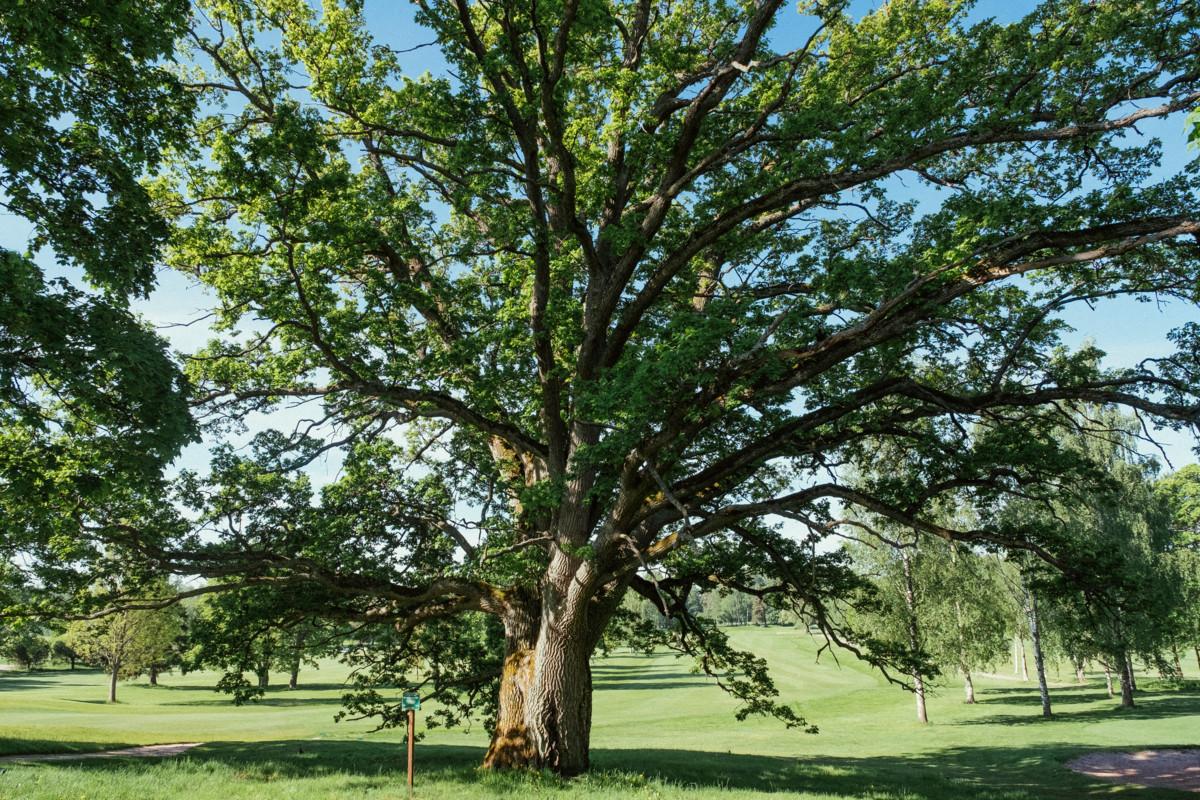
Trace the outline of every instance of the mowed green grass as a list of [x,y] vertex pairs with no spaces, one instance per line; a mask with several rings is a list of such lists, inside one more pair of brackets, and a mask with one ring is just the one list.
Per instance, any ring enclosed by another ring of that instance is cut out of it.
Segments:
[[[1145,677],[1136,710],[1122,712],[1104,694],[1102,675],[1077,688],[1065,672],[1054,686],[1055,719],[1042,721],[1035,687],[1004,676],[978,678],[979,704],[965,706],[958,682],[946,682],[930,700],[930,726],[915,721],[912,697],[847,656],[816,658],[817,646],[802,630],[778,627],[734,630],[735,641],[769,658],[784,697],[822,729],[816,736],[786,729],[771,720],[734,721],[736,702],[673,656],[619,654],[596,660],[592,774],[569,782],[538,774],[492,774],[476,769],[487,743],[487,731],[432,730],[417,745],[417,798],[688,798],[877,798],[881,800],[1009,800],[1104,797],[1161,798],[1186,796],[1177,792],[1111,784],[1070,773],[1063,764],[1089,750],[1200,746],[1200,689],[1161,686]],[[81,750],[132,744],[201,741],[209,743],[180,758],[0,764],[0,798],[18,800],[107,800],[287,798],[405,798],[402,731],[372,732],[369,721],[333,723],[340,706],[342,667],[332,663],[303,675],[301,690],[272,689],[264,703],[238,708],[210,689],[214,675],[164,676],[160,687],[122,683],[117,706],[104,705],[105,677],[96,673],[0,674],[0,753]]]

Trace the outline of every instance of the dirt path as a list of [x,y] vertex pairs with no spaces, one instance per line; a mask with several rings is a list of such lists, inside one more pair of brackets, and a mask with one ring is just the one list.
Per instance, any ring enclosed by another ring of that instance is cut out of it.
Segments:
[[1081,757],[1067,764],[1070,769],[1080,773],[1117,782],[1169,788],[1196,793],[1200,793],[1200,750],[1146,750],[1134,752],[1095,752]]
[[93,752],[19,755],[1,756],[0,762],[59,761],[100,758],[137,757],[164,757],[178,755],[203,744],[203,742],[183,743],[148,745],[119,749]]

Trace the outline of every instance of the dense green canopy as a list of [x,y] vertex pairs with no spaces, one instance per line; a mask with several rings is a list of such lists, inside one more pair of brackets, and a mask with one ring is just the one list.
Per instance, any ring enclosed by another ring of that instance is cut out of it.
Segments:
[[[183,376],[160,339],[129,311],[128,299],[149,292],[168,227],[141,178],[160,163],[164,149],[184,144],[194,99],[161,62],[170,56],[188,17],[185,2],[6,2],[0,4],[0,208],[6,217],[22,218],[32,231],[26,252],[0,249],[0,514],[4,518],[0,549],[5,556],[28,547],[38,548],[44,565],[51,570],[90,548],[77,537],[81,515],[98,498],[155,480],[193,432]],[[50,275],[32,259],[39,253],[54,264]]]

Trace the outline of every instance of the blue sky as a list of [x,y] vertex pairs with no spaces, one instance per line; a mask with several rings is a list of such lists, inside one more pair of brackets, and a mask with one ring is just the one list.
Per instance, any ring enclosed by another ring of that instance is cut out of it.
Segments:
[[[1108,354],[1108,366],[1130,366],[1142,359],[1172,352],[1166,334],[1183,323],[1200,319],[1196,308],[1179,303],[1140,303],[1130,298],[1102,302],[1092,309],[1077,304],[1064,316],[1075,330],[1068,342],[1076,346],[1090,339]],[[185,328],[179,325],[201,318],[211,298],[190,280],[175,273],[163,273],[153,296],[138,305],[138,310],[167,336],[176,348],[187,353],[206,341],[209,332],[203,322]],[[444,75],[446,66],[435,47],[417,47],[433,40],[430,33],[413,24],[408,4],[367,1],[366,10],[369,23],[378,40],[398,50],[410,50],[400,57],[405,69],[415,75],[426,71]],[[1187,147],[1182,117],[1143,126],[1143,135],[1160,137],[1164,144],[1164,159],[1159,171],[1163,175],[1178,172],[1186,161],[1197,155]],[[1196,459],[1191,450],[1195,443],[1188,434],[1165,431],[1159,435],[1167,456],[1177,467]],[[972,17],[995,16],[1003,20],[1016,19],[1035,5],[1027,0],[1000,2],[986,0],[975,7]],[[779,47],[805,35],[812,24],[795,13],[793,4],[771,36]],[[0,211],[0,247],[24,249],[29,229],[23,221]],[[192,447],[181,462],[190,466],[199,466],[205,462],[203,447]],[[338,463],[335,459],[316,465],[314,479],[329,478]],[[270,421],[276,426],[285,426],[294,415],[277,414]],[[59,271],[44,253],[38,259],[49,272]],[[870,8],[873,3],[857,2],[855,10]]]

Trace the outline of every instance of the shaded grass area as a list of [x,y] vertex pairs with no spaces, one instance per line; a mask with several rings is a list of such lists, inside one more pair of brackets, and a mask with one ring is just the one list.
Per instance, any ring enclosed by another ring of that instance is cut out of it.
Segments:
[[[609,798],[873,798],[877,800],[1029,800],[1033,798],[1186,797],[1172,790],[1122,787],[1067,771],[1063,764],[1091,750],[1192,747],[1200,736],[1200,693],[1193,684],[1177,690],[1143,679],[1136,710],[1122,711],[1107,697],[1097,675],[1085,686],[1055,685],[1055,719],[1041,720],[1036,688],[997,676],[978,680],[979,704],[964,706],[958,685],[947,685],[930,699],[931,726],[920,726],[913,717],[912,698],[853,661],[815,660],[816,648],[801,632],[785,628],[734,630],[735,640],[770,659],[784,697],[821,728],[820,735],[804,735],[767,720],[734,722],[735,702],[672,657],[618,654],[595,663],[594,773],[568,783],[540,774],[490,774],[476,769],[486,745],[486,732],[429,731],[417,747],[418,797],[467,799],[500,797]],[[194,800],[240,800],[244,798],[396,798],[405,796],[402,735],[395,731],[371,733],[369,723],[332,723],[343,675],[335,664],[307,677],[320,681],[294,692],[273,688],[266,703],[236,709],[219,695],[205,695],[214,675],[166,676],[164,687],[122,685],[122,703],[113,708],[82,702],[103,696],[103,676],[56,673],[0,676],[0,752],[79,750],[147,742],[209,741],[181,758],[18,765],[0,775],[0,798],[120,800],[185,797]]]
[[[584,778],[566,782],[544,774],[492,774],[476,769],[482,750],[472,746],[428,745],[421,747],[416,796],[434,798],[493,798],[513,796],[571,798],[741,798],[783,796],[808,798],[872,798],[878,800],[933,800],[938,799],[1023,800],[1035,798],[1183,797],[1176,791],[1118,787],[1065,772],[1061,765],[1089,749],[1077,745],[1059,744],[1039,747],[948,748],[927,755],[799,758],[671,749],[625,750],[598,748],[594,753],[594,771]],[[0,796],[38,799],[74,797],[119,800],[186,797],[201,800],[256,798],[393,798],[402,796],[405,777],[401,748],[389,743],[294,740],[264,743],[214,743],[181,758],[163,761],[124,759],[22,767],[0,776]]]

